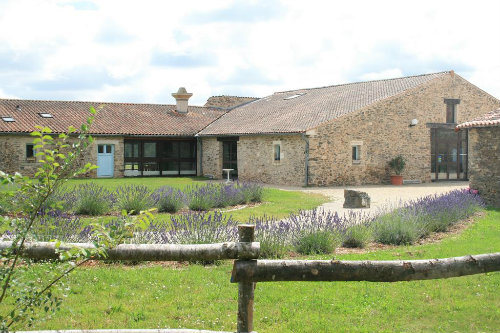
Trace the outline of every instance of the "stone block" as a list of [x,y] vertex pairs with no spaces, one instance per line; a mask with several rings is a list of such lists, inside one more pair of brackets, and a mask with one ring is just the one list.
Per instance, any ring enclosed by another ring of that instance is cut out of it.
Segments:
[[345,189],[344,192],[344,196],[345,202],[344,200],[343,208],[370,208],[370,199],[369,195],[365,192]]

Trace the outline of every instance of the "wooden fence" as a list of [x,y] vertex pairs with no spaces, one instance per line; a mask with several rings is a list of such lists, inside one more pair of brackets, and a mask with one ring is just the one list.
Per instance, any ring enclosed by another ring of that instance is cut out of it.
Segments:
[[[388,282],[445,278],[500,271],[500,252],[496,253],[441,259],[397,261],[349,261],[327,260],[255,260],[259,257],[260,244],[254,241],[254,225],[240,225],[238,228],[239,242],[233,242],[214,244],[184,245],[123,244],[109,251],[107,260],[163,261],[208,260],[235,259],[230,282],[238,284],[237,333],[253,332],[253,310],[255,283],[260,282],[287,281],[361,281]],[[77,330],[55,331],[37,331],[45,333],[201,333],[215,333],[215,331],[180,329],[136,330],[119,329],[115,330]],[[27,243],[22,256],[39,259],[53,259],[58,257],[53,243]],[[0,242],[0,250],[10,247],[11,242]],[[81,247],[93,247],[93,244],[72,244]]]

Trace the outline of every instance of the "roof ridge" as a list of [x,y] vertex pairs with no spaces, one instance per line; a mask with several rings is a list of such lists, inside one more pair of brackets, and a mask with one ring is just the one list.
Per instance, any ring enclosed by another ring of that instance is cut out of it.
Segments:
[[212,95],[214,96],[210,96],[209,98],[214,97],[229,97],[244,98],[248,98],[261,99],[258,97],[243,96],[233,95]]
[[[15,102],[13,101],[32,102],[47,102],[70,103],[78,103],[76,104],[89,103],[99,105],[103,104],[124,105],[132,105],[153,106],[171,106],[175,108],[176,104],[172,104],[150,103],[141,103],[119,102],[108,102],[86,101],[60,100],[53,100],[31,99],[7,98],[0,98],[0,101],[10,101]],[[192,105],[188,105],[188,107],[200,108],[207,109],[214,109],[213,107],[209,107]]]
[[431,73],[415,75],[406,76],[394,78],[384,79],[373,80],[363,81],[352,82],[332,85],[317,87],[298,89],[279,91],[276,92],[272,95],[277,94],[288,93],[297,91],[312,90],[328,88],[336,87],[366,83],[389,81],[418,77],[435,75],[442,74],[447,74],[451,72],[451,69],[450,71],[446,71]]

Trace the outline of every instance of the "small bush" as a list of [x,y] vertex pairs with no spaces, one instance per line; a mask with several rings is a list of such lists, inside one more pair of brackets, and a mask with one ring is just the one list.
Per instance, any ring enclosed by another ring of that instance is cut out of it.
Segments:
[[301,254],[307,255],[316,254],[327,254],[332,253],[339,244],[338,238],[334,236],[331,232],[325,231],[315,231],[317,232],[305,233],[298,240],[296,246],[296,251]]
[[243,183],[240,188],[244,199],[245,204],[246,203],[251,202],[262,202],[263,192],[263,188],[261,185],[250,183]]
[[407,214],[403,214],[401,209],[394,212],[382,215],[375,220],[374,226],[374,237],[375,241],[383,244],[396,245],[412,244],[424,235],[425,231],[415,218]]
[[342,245],[349,248],[364,248],[372,239],[372,230],[369,225],[365,224],[357,224],[347,228],[343,236],[343,240]]
[[91,182],[92,183],[82,184],[75,188],[74,192],[76,196],[76,201],[74,204],[74,210],[75,214],[84,215],[102,215],[110,211],[115,200],[114,195],[110,191],[95,183]]
[[138,214],[142,211],[152,208],[156,204],[152,195],[151,191],[148,187],[141,185],[128,185],[126,186],[121,186],[116,189],[116,205],[118,209],[123,210],[130,214]]
[[157,204],[158,211],[161,212],[176,213],[186,205],[186,197],[183,192],[179,191],[167,186],[165,186],[156,190],[153,195],[154,200]]

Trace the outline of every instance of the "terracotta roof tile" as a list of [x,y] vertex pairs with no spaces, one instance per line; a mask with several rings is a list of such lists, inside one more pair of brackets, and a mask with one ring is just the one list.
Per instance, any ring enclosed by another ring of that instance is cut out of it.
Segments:
[[[224,111],[211,108],[190,106],[187,114],[180,114],[175,111],[175,105],[145,104],[115,103],[60,101],[20,100],[12,99],[0,99],[0,117],[10,116],[14,118],[15,122],[7,122],[0,120],[0,132],[14,132],[28,133],[34,130],[34,125],[48,126],[56,133],[65,132],[70,125],[78,128],[90,114],[88,109],[93,105],[98,111],[95,121],[91,128],[91,134],[111,135],[175,136],[192,136],[222,115]],[[50,113],[54,118],[42,118],[38,113]]]
[[500,126],[500,108],[498,109],[490,112],[486,114],[479,117],[473,119],[473,120],[459,124],[456,128],[457,130],[462,129],[476,127],[487,127]]
[[227,113],[201,131],[199,135],[225,135],[248,134],[283,133],[300,133],[324,123],[386,98],[391,97],[434,79],[450,73],[448,72],[437,73],[393,79],[363,82],[316,88],[279,92],[267,97],[254,101],[232,110]]

